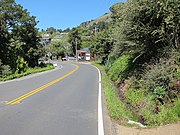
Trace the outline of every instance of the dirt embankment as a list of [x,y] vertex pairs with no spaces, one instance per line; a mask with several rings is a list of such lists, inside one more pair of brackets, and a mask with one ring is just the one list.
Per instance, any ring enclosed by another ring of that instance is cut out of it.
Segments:
[[115,131],[114,135],[180,135],[180,122],[179,122],[175,124],[171,124],[155,128],[149,129],[140,129],[128,127],[123,126],[116,124],[114,124]]

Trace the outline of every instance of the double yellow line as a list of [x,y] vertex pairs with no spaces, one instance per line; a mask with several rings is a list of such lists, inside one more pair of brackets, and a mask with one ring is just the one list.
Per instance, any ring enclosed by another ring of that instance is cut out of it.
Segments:
[[42,86],[27,93],[19,97],[14,99],[15,100],[7,101],[6,104],[10,105],[19,104],[20,103],[27,98],[39,92],[52,85],[58,82],[72,74],[76,71],[78,70],[79,66],[75,65],[74,65],[76,68],[67,74],[61,77],[46,84]]

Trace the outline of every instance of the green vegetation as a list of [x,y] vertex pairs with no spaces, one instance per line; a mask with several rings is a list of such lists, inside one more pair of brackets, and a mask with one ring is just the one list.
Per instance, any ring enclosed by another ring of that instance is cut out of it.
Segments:
[[0,77],[0,81],[4,81],[11,80],[17,78],[18,78],[29,75],[29,74],[41,72],[49,70],[54,69],[54,66],[53,65],[49,63],[50,64],[48,64],[44,67],[43,68],[39,67],[29,68],[25,70],[27,71],[19,73],[17,72],[13,74],[11,73],[7,73],[9,72],[8,68],[3,71],[4,72],[6,73],[2,73],[2,76]]
[[57,41],[59,40],[55,41],[52,41],[49,45],[44,47],[46,53],[47,52],[51,52],[51,56],[52,55],[51,57],[57,57],[59,56],[64,57],[67,52],[66,53],[66,49],[65,46],[64,46],[62,41]]
[[20,5],[16,4],[14,0],[1,0],[0,3],[0,56],[0,74],[1,80],[7,80],[4,78],[14,78],[14,76],[21,76],[18,74],[27,74],[27,70],[34,67],[39,66],[38,63],[38,59],[41,57],[42,53],[40,50],[41,46],[39,37],[38,36],[38,30],[36,27],[37,23],[34,16],[30,16],[30,13]]
[[[180,98],[180,60],[179,56],[180,42],[180,18],[179,14],[180,10],[180,0],[155,0],[129,0],[126,2],[117,3],[109,8],[111,12],[97,19],[83,23],[79,26],[69,31],[69,42],[71,45],[71,50],[75,55],[75,39],[78,39],[78,49],[82,47],[87,47],[90,49],[93,59],[101,62],[101,64],[105,69],[107,76],[103,72],[104,78],[104,86],[105,94],[107,99],[109,112],[111,117],[117,119],[131,119],[136,120],[147,126],[155,126],[162,125],[180,120],[179,98]],[[115,90],[109,82],[108,79],[109,77],[114,84],[116,88]]]
[[117,83],[115,84],[119,84],[125,77],[126,79],[127,74],[126,76],[128,68],[130,59],[128,55],[123,55],[117,59],[112,65],[109,69],[107,73],[111,80],[115,82]]
[[77,50],[80,50],[81,48],[81,44],[82,40],[81,42],[80,29],[78,28],[73,28],[69,33],[68,37],[69,35],[68,41],[71,45],[71,51],[72,49],[71,54],[73,54],[75,57],[76,51],[76,43],[77,45]]
[[15,69],[16,70],[18,62],[17,64],[16,60],[20,57],[23,58],[27,63],[29,67],[34,67],[38,65],[38,60],[40,56],[40,52],[38,50],[41,46],[39,43],[38,33],[38,29],[35,27],[37,23],[34,16],[30,16],[30,13],[20,5],[16,4],[13,0],[3,0],[1,1],[0,2],[1,7],[0,10],[1,14],[0,15],[0,52],[1,56],[0,58],[3,65],[9,65],[14,73]]
[[178,121],[180,116],[180,104],[179,99],[174,100],[173,103],[169,104],[160,104],[155,100],[156,96],[156,94],[152,93],[148,93],[148,91],[143,89],[138,89],[138,90],[134,88],[130,88],[126,91],[125,95],[126,99],[127,100],[123,102],[127,102],[131,104],[131,109],[137,113],[139,117],[139,121],[149,126],[158,126]]
[[[40,72],[54,68],[54,66],[49,64],[47,65],[42,63],[38,63],[39,58],[41,58],[46,52],[40,43],[40,38],[38,34],[38,29],[36,28],[37,22],[35,19],[35,16],[30,16],[30,13],[20,5],[18,4],[13,0],[1,0],[0,3],[0,58],[0,81],[4,81],[12,79],[17,78],[33,73]],[[51,47],[54,53],[64,53],[64,52],[63,48],[59,49],[62,45],[58,42],[53,42],[55,43],[52,43]],[[55,30],[52,28],[47,29],[51,32]]]
[[125,91],[123,96],[125,97],[124,103],[125,102],[126,102],[130,104],[133,110],[135,110],[139,117],[143,118],[143,123],[149,126],[157,126],[167,124],[169,123],[178,121],[180,119],[179,96],[180,87],[178,81],[177,82],[177,77],[179,66],[175,65],[177,66],[170,64],[173,62],[177,62],[177,61],[170,59],[166,60],[162,60],[158,63],[152,65],[148,65],[145,70],[145,72],[140,76],[140,79],[132,77],[128,81],[127,83],[128,87]]
[[178,121],[180,116],[180,111],[179,106],[180,108],[180,103],[179,99],[178,99],[174,101],[174,104],[170,106],[164,105],[160,107],[159,108],[159,113],[154,113],[152,109],[153,109],[155,108],[151,107],[152,105],[144,109],[144,111],[142,111],[142,114],[147,121],[146,122],[147,125],[155,126],[159,126],[162,125],[167,124]]
[[[164,0],[166,1],[159,0],[155,1],[151,0],[130,0],[122,3],[118,3],[110,7],[111,13],[111,19],[110,24],[107,28],[100,31],[93,36],[93,40],[90,49],[92,53],[97,55],[101,60],[101,64],[104,65],[106,73],[111,80],[113,81],[116,88],[117,98],[110,96],[112,91],[112,86],[104,87],[107,98],[109,111],[112,118],[117,118],[119,116],[120,119],[127,118],[122,111],[117,112],[122,114],[110,113],[114,110],[115,98],[125,106],[121,108],[128,108],[131,112],[137,116],[137,120],[143,124],[149,126],[157,126],[175,122],[180,120],[180,110],[179,106],[180,96],[180,60],[179,56],[180,42],[180,17],[178,13],[180,12],[180,1],[176,0]],[[107,88],[111,92],[107,94]],[[116,114],[115,117],[111,114]]]
[[[168,61],[163,61],[155,65],[151,65],[147,66],[148,70],[144,73],[140,79],[135,78],[134,74],[130,79],[124,78],[117,75],[124,75],[124,72],[129,72],[126,67],[128,63],[128,57],[123,56],[116,60],[108,72],[109,78],[106,74],[103,67],[99,65],[96,65],[101,71],[103,78],[103,87],[105,94],[108,106],[109,113],[111,117],[115,119],[124,123],[129,119],[141,122],[141,123],[151,127],[158,126],[178,121],[180,118],[180,108],[179,87],[176,81],[172,80],[172,74],[175,76],[179,70],[173,71],[173,65],[169,65]],[[114,86],[109,79],[110,76],[113,81],[116,81],[120,78],[124,81],[118,89],[120,96],[120,98],[117,94],[117,92]],[[143,79],[146,78],[147,80]]]

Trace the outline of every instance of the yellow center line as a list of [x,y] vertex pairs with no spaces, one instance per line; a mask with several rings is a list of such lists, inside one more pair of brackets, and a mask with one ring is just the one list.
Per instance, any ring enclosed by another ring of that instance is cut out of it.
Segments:
[[8,104],[9,106],[9,104],[13,105],[14,104],[18,104],[22,101],[35,94],[39,92],[52,85],[62,80],[72,74],[76,71],[78,70],[79,66],[75,65],[74,65],[76,68],[67,74],[61,77],[46,84],[42,86],[27,93],[21,96],[10,101],[7,101],[6,104]]

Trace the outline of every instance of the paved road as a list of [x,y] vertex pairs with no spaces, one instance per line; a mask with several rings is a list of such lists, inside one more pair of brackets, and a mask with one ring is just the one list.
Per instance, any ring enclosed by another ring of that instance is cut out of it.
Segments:
[[[41,73],[37,75],[33,75],[5,83],[1,83],[0,86],[0,135],[97,135],[97,113],[98,79],[98,74],[97,69],[89,65],[81,64],[76,64],[77,66],[70,63],[59,63],[62,67],[46,73]],[[17,102],[12,100],[17,99],[20,103]],[[35,89],[34,93],[30,92]],[[53,80],[57,80],[54,83]],[[21,96],[21,98],[17,98]],[[49,84],[47,83],[52,82]]]

